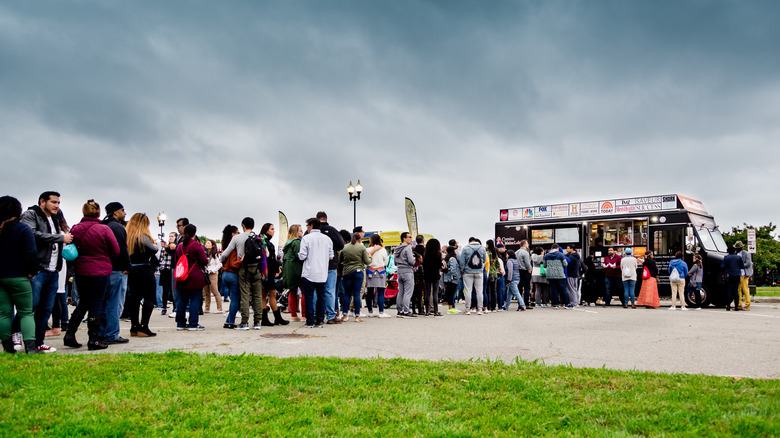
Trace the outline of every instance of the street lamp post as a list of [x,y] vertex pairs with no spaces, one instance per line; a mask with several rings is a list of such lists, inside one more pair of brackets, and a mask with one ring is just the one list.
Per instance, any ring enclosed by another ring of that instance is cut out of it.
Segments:
[[165,244],[164,233],[163,228],[165,224],[167,217],[164,211],[158,214],[157,218],[158,224],[160,227],[160,244],[161,246]]
[[349,199],[353,202],[353,228],[357,226],[356,223],[356,203],[360,198],[363,188],[359,179],[354,187],[351,180],[347,189],[349,195]]

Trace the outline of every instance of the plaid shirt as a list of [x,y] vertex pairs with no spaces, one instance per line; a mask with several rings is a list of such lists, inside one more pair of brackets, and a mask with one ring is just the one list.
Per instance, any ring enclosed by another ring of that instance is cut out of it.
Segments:
[[160,264],[157,271],[171,270],[171,266],[172,258],[171,254],[163,247],[161,250],[161,255],[159,256]]

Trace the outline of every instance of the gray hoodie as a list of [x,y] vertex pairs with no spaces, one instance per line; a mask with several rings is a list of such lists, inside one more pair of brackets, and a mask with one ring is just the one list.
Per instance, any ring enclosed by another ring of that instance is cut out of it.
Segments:
[[415,259],[411,246],[406,244],[403,244],[395,248],[394,253],[395,258],[394,262],[398,269],[398,274],[413,273],[414,269]]

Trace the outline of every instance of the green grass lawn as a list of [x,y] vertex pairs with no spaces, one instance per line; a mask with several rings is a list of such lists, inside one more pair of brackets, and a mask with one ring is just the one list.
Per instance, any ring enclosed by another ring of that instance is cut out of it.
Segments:
[[755,296],[764,297],[780,297],[780,287],[757,287]]
[[498,362],[432,362],[407,360],[311,358],[282,359],[258,356],[233,356],[170,353],[164,354],[126,354],[25,356],[0,354],[0,435],[81,436],[89,435],[144,437],[163,435],[180,436],[507,436],[549,435],[592,436],[674,435],[701,436],[780,436],[780,381],[595,369],[580,369],[523,362],[505,364]]

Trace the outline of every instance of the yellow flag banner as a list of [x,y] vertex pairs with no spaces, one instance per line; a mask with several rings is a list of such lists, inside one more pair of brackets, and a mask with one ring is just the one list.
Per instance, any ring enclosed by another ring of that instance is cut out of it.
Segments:
[[418,232],[417,216],[416,212],[416,208],[412,200],[408,196],[405,200],[405,210],[408,227],[411,234],[413,238],[417,236]]
[[279,211],[279,228],[276,232],[278,236],[278,243],[277,252],[281,254],[283,250],[287,240],[288,232],[288,221],[286,216],[283,212]]

